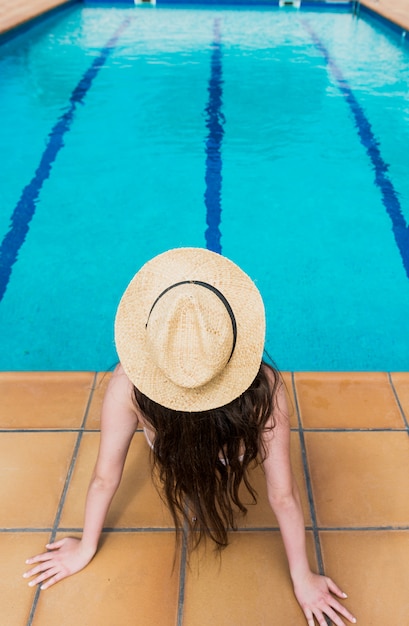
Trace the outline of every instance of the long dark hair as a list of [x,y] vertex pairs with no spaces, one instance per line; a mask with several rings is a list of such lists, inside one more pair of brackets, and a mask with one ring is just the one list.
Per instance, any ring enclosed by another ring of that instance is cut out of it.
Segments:
[[[190,548],[196,547],[204,537],[210,538],[220,550],[228,545],[228,529],[236,530],[235,514],[239,512],[244,515],[247,511],[239,495],[239,487],[244,484],[254,504],[258,496],[249,481],[248,472],[249,466],[262,461],[265,454],[262,443],[262,435],[268,421],[272,416],[277,389],[281,380],[279,372],[263,362],[259,371],[250,387],[239,397],[223,407],[201,412],[174,411],[159,405],[134,388],[134,398],[145,419],[155,431],[153,447],[153,477],[159,480],[160,492],[172,515],[176,529],[180,530],[185,524],[190,531]],[[267,374],[266,368],[272,371],[272,376]]]

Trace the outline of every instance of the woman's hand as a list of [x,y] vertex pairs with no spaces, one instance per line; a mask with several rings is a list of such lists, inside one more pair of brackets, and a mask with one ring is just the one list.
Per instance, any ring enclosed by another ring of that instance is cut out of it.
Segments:
[[61,580],[81,570],[90,562],[94,555],[95,551],[86,550],[80,540],[75,538],[64,538],[62,540],[46,545],[48,551],[30,558],[25,562],[28,564],[40,563],[33,568],[25,573],[22,577],[26,578],[35,577],[28,585],[33,586],[42,583],[41,589],[46,589]]
[[341,598],[347,597],[330,578],[310,572],[299,581],[294,582],[294,591],[297,599],[305,615],[309,626],[315,626],[314,616],[320,626],[327,626],[325,616],[329,617],[336,626],[345,626],[345,622],[340,618],[340,614],[352,623],[356,623],[354,616],[344,607],[340,603],[333,594]]

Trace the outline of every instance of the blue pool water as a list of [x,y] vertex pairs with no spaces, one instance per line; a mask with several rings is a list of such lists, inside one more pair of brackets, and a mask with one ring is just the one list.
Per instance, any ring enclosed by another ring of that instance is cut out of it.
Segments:
[[57,369],[104,370],[117,361],[113,341],[113,318],[121,293],[138,267],[160,251],[177,246],[207,246],[233,259],[255,279],[267,304],[267,349],[282,370],[409,370],[409,134],[409,49],[371,24],[348,13],[255,9],[147,8],[109,9],[77,6],[0,47],[0,143],[2,150],[0,208],[0,368],[4,370]]

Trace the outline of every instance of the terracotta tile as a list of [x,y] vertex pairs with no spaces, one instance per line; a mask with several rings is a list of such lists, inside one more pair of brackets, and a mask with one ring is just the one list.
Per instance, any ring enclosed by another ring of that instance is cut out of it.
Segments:
[[306,432],[306,445],[318,522],[320,526],[330,526],[335,527],[409,525],[409,500],[406,496],[409,492],[409,439],[406,432],[366,432],[310,433]]
[[[268,502],[265,476],[262,468],[258,467],[251,471],[251,483],[257,491],[258,497],[257,505],[252,505],[247,490],[242,489],[243,498],[243,502],[249,503],[247,516],[239,521],[239,526],[252,528],[269,527],[277,527],[277,521]],[[306,524],[311,524],[307,492],[305,482],[300,442],[298,432],[293,432],[291,436],[291,450],[292,464],[294,472],[300,492]]]
[[107,536],[104,544],[92,561],[84,570],[41,593],[36,613],[33,622],[33,626],[72,626],[73,624],[107,626],[119,625],[124,626],[146,625],[175,626],[177,616],[179,581],[179,559],[172,570],[175,549],[174,534],[163,532],[151,533],[112,533]]
[[8,533],[2,532],[0,536],[0,550],[1,554],[0,569],[1,584],[0,589],[0,605],[1,623],[8,626],[20,626],[27,623],[34,596],[34,590],[27,585],[27,581],[22,578],[23,573],[30,567],[24,564],[27,558],[43,550],[45,545],[49,539],[49,534],[39,533]]
[[408,557],[409,539],[409,531],[369,532],[351,532],[326,532],[320,533],[321,542],[326,573],[333,577],[349,597],[344,603],[355,616],[358,624],[368,625],[395,624],[408,624],[409,604],[407,589],[407,582],[409,578],[409,561]]
[[409,424],[409,372],[402,373],[391,373],[391,378],[401,406],[406,418],[406,420]]
[[94,377],[94,373],[88,372],[2,372],[0,376],[0,428],[77,428],[81,426],[85,413]]
[[[112,503],[104,527],[146,528],[169,527],[173,526],[170,515],[161,500],[152,482],[149,457],[150,450],[142,432],[137,432],[134,437],[129,451],[121,483]],[[61,519],[60,527],[82,527],[85,499],[90,478],[97,457],[99,442],[99,433],[84,433]]]
[[85,428],[90,429],[100,429],[100,419],[103,401],[107,387],[112,376],[112,372],[99,372],[97,375],[88,412]]
[[303,427],[308,428],[403,428],[403,422],[398,406],[386,373],[379,372],[353,373],[327,372],[323,373],[295,373],[295,380],[299,406]]
[[[190,566],[187,570],[186,578],[183,626],[202,626],[206,624],[245,626],[264,626],[268,624],[291,624],[291,626],[305,626],[305,618],[293,594],[284,550],[279,532],[240,532],[232,534],[231,543],[222,553],[220,559],[209,545],[205,550],[202,546],[191,555]],[[309,533],[308,542],[311,563],[315,568],[313,541]]]
[[55,517],[73,452],[77,435],[76,433],[6,433],[0,433],[0,474],[3,478],[0,482],[0,506],[2,513],[2,526],[9,528],[46,528],[53,525]]

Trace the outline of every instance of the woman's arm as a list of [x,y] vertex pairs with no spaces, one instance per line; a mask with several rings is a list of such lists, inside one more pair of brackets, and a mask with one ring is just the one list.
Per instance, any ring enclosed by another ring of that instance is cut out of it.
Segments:
[[295,594],[308,622],[308,626],[314,626],[314,616],[321,626],[326,626],[325,614],[338,626],[346,626],[339,614],[355,624],[355,619],[349,611],[338,602],[333,593],[341,598],[347,597],[330,578],[318,575],[312,572],[307,558],[304,520],[298,488],[292,471],[290,455],[290,427],[284,385],[282,385],[277,394],[274,417],[268,425],[263,438],[266,454],[264,464],[269,502],[278,520],[288,561]]
[[84,568],[93,557],[96,551],[106,515],[113,497],[118,489],[130,443],[138,424],[137,414],[131,398],[132,386],[122,369],[119,365],[112,376],[104,398],[101,419],[101,432],[99,452],[88,490],[86,501],[83,533],[81,539],[66,538],[46,546],[48,551],[27,560],[27,564],[39,564],[25,573],[24,577],[36,577],[28,584],[32,586],[43,582],[41,588],[45,589],[66,577]]

